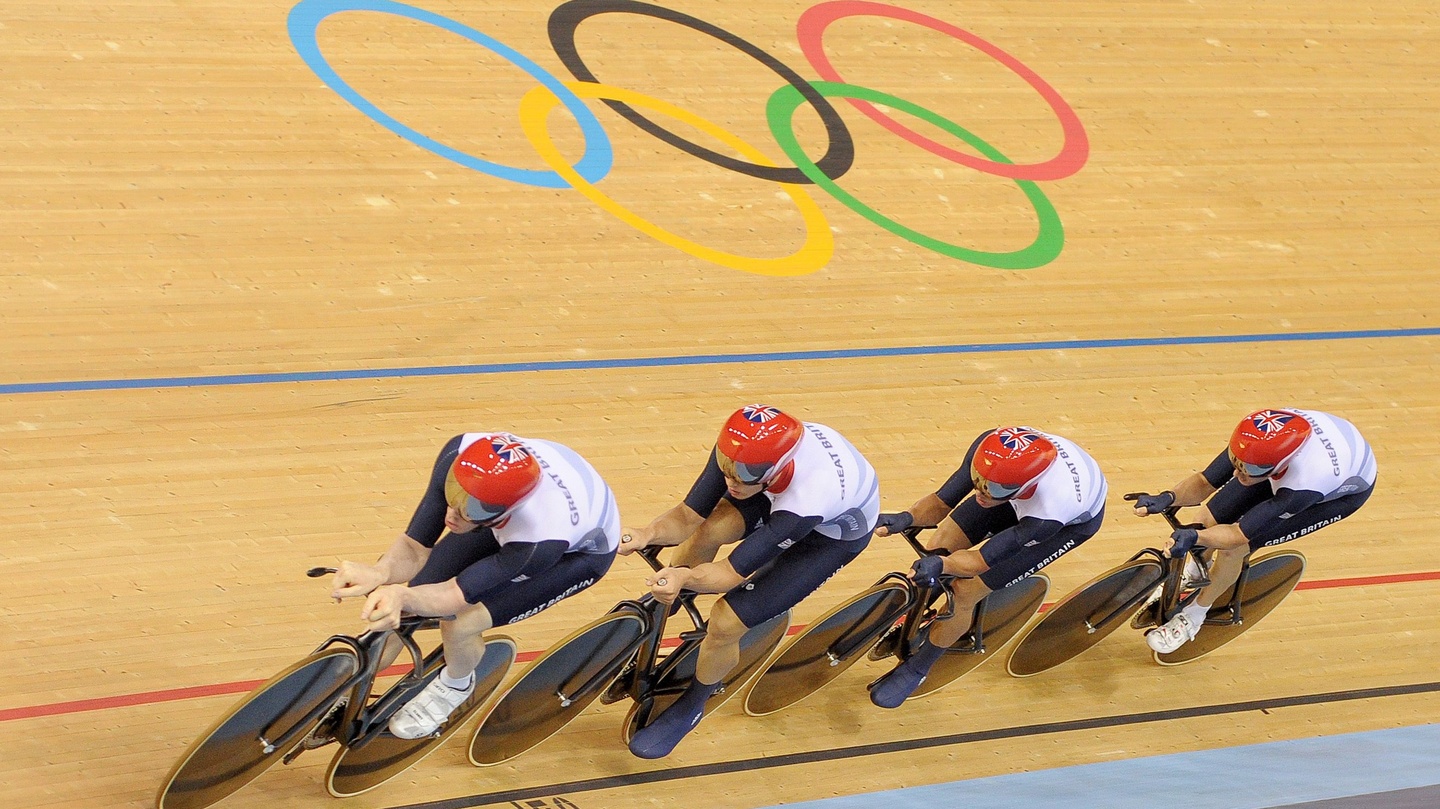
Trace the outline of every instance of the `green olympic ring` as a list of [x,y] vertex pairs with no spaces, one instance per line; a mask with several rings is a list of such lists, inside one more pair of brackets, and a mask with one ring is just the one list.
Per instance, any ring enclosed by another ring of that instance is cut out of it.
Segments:
[[[787,155],[814,184],[873,223],[917,245],[947,256],[980,265],[1000,269],[1032,269],[1054,261],[1064,246],[1064,230],[1057,211],[1035,182],[1016,179],[1016,183],[1033,205],[1039,220],[1039,232],[1031,245],[1009,253],[986,252],[958,246],[916,231],[880,213],[841,188],[808,157],[800,146],[793,127],[793,115],[805,99],[795,87],[786,84],[773,93],[767,104],[767,118],[772,132]],[[844,83],[817,81],[811,83],[821,96],[857,99],[881,104],[923,120],[961,139],[991,160],[1007,164],[1014,163],[980,138],[952,121],[913,103],[881,91]]]

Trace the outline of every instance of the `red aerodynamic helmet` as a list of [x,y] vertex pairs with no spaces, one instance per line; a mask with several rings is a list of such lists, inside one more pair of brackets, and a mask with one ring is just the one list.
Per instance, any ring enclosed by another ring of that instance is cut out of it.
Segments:
[[1245,417],[1233,431],[1229,445],[1229,457],[1235,468],[1254,478],[1264,478],[1283,471],[1286,464],[1301,447],[1311,434],[1311,426],[1305,418],[1291,411],[1266,409],[1255,412]]
[[716,461],[726,475],[747,485],[765,483],[774,479],[792,460],[803,433],[803,427],[798,420],[769,405],[752,403],[736,411],[727,420],[719,434],[716,445]]
[[972,462],[971,477],[975,488],[994,500],[1005,501],[1021,495],[1028,496],[1035,482],[1057,458],[1057,448],[1049,439],[1031,429],[1023,427],[1001,427],[985,437],[977,448]]
[[538,487],[541,470],[531,451],[515,436],[505,433],[497,433],[482,437],[463,450],[452,466],[446,485],[447,501],[468,520],[481,525],[494,525]]

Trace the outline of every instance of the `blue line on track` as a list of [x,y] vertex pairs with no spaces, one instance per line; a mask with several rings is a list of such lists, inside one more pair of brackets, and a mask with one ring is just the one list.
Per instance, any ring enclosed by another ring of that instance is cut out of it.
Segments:
[[540,371],[589,370],[869,358],[1088,349],[1287,342],[1440,336],[1440,327],[1287,333],[1014,342],[776,352],[500,363],[399,368],[122,379],[0,384],[0,395],[9,394],[172,388],[442,376],[488,375]]

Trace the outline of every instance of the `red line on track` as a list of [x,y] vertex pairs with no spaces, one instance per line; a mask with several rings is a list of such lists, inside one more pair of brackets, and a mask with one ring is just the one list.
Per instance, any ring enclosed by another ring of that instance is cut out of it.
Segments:
[[[54,703],[6,709],[0,709],[0,722],[173,701],[248,692],[264,682],[262,679],[142,692],[115,696]],[[1296,590],[1312,590],[1440,580],[1440,571],[1420,572],[1299,582]],[[517,654],[517,662],[528,662],[540,656],[540,651],[530,651]],[[410,667],[398,664],[382,672],[382,676],[402,674]],[[664,640],[663,645],[669,647],[678,645],[679,641],[673,638]],[[792,626],[787,634],[793,635],[802,630],[804,626]]]

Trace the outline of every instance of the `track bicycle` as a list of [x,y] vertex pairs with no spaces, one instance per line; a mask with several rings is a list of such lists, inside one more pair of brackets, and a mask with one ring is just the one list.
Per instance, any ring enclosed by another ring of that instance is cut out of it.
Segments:
[[[606,705],[628,699],[632,702],[621,732],[627,745],[635,732],[645,727],[680,696],[692,680],[707,625],[695,604],[697,593],[682,590],[673,606],[658,603],[650,594],[617,603],[610,612],[573,633],[539,657],[488,710],[472,738],[468,757],[476,766],[490,766],[512,759],[558,732],[596,700]],[[748,630],[740,640],[739,662],[705,704],[707,715],[741,689],[787,635],[790,615],[788,610]],[[663,640],[668,618],[683,609],[694,628],[679,634],[679,644],[662,657]],[[660,547],[646,547],[636,553],[658,572]]]
[[[1204,576],[1206,561],[1201,547],[1171,558],[1157,548],[1144,548],[1122,564],[1092,579],[1049,609],[1016,646],[1006,666],[1015,677],[1029,677],[1064,663],[1095,645],[1128,620],[1134,629],[1146,630],[1162,625],[1193,602],[1209,581]],[[1244,562],[1235,584],[1219,597],[1209,611],[1201,633],[1172,653],[1151,652],[1154,660],[1161,665],[1172,666],[1191,662],[1229,643],[1273,610],[1297,585],[1305,569],[1305,557],[1297,551],[1282,551]],[[1203,527],[1181,524],[1177,517],[1179,506],[1160,512],[1173,529]],[[1144,493],[1125,494],[1126,501],[1134,501]]]
[[[414,636],[418,631],[438,628],[440,619],[405,615],[397,629],[331,636],[310,654],[253,690],[189,746],[165,779],[156,798],[157,809],[203,809],[232,794],[278,762],[291,763],[300,753],[334,743],[339,746],[326,772],[326,787],[332,796],[347,797],[370,790],[424,758],[464,724],[502,682],[516,658],[516,641],[506,636],[486,636],[481,660],[476,668],[474,692],[433,735],[411,740],[397,738],[386,729],[390,717],[439,674],[444,664],[443,649],[439,642],[424,656]],[[411,668],[383,693],[374,693],[375,682],[386,662],[402,649],[410,654]],[[316,578],[336,572],[333,568],[308,569],[307,575]]]
[[[952,617],[955,611],[949,585],[955,577],[946,575],[933,587],[920,587],[904,573],[892,572],[809,625],[757,678],[746,698],[745,711],[754,717],[769,714],[799,702],[840,675],[864,656],[877,661],[893,656],[902,662],[910,657],[921,632],[934,621]],[[1039,609],[1049,588],[1049,578],[1038,573],[992,593],[976,605],[971,630],[949,647],[911,698],[932,693],[979,666],[1012,639]],[[948,551],[926,549],[917,539],[921,532],[936,526],[913,526],[901,533],[919,556],[948,555]],[[942,609],[934,606],[943,594],[945,601]]]

